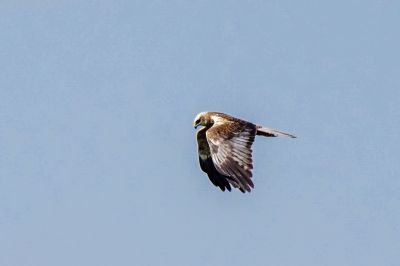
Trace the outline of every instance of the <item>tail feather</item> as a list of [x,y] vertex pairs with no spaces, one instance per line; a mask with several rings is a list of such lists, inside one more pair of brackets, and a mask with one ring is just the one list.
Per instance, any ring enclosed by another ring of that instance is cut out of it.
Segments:
[[256,129],[257,129],[256,135],[259,135],[269,137],[276,137],[281,136],[286,137],[295,138],[297,137],[293,135],[288,133],[283,132],[278,130],[265,127],[261,126],[262,125],[257,125]]

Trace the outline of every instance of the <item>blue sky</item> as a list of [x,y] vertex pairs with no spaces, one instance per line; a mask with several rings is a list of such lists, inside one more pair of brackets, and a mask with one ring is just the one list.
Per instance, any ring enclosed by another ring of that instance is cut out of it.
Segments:
[[[399,160],[400,105],[399,1],[353,1],[2,1],[0,12],[0,190],[0,265],[263,265],[399,265],[400,235],[400,169]],[[206,110],[221,111],[267,126],[281,129],[300,136],[296,140],[257,138],[254,148],[254,191],[248,195],[237,192],[223,193],[213,186],[199,168],[192,120],[197,113]]]

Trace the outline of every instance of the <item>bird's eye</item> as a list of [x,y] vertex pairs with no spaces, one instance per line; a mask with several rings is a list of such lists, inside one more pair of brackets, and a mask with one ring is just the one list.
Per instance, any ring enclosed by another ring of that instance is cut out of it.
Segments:
[[197,119],[195,122],[195,124],[199,124],[200,123],[200,119]]

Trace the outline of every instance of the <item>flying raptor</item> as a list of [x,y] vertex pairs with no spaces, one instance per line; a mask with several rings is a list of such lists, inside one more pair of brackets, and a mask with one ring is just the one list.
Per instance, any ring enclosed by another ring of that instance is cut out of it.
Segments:
[[250,192],[254,185],[251,179],[253,166],[252,163],[252,146],[256,135],[271,137],[283,136],[288,137],[295,138],[295,136],[275,129],[268,128],[245,121],[220,112],[200,112],[194,120],[194,127],[203,126],[197,133],[198,151],[200,166],[202,170],[206,173],[212,183],[223,191],[227,190],[231,192],[231,186],[238,188],[242,193]]

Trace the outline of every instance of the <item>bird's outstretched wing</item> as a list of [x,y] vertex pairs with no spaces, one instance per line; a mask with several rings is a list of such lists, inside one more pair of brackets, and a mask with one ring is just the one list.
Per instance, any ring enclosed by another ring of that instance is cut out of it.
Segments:
[[[226,189],[231,192],[231,187],[228,181],[230,178],[229,176],[225,176],[217,171],[212,160],[211,155],[210,148],[206,138],[206,132],[207,128],[203,128],[198,131],[197,135],[198,149],[199,161],[201,169],[207,174],[210,180],[214,185],[218,187],[223,191]],[[231,183],[235,187],[239,187],[237,184]]]
[[251,147],[254,141],[256,133],[256,127],[254,124],[240,120],[233,121],[228,121],[219,124],[215,124],[205,132],[210,149],[212,160],[217,171],[224,176],[228,176],[232,179],[228,181],[232,183],[231,180],[235,183],[238,184],[242,192],[246,191],[250,192],[254,185],[251,179],[253,166],[252,163],[252,151]]

